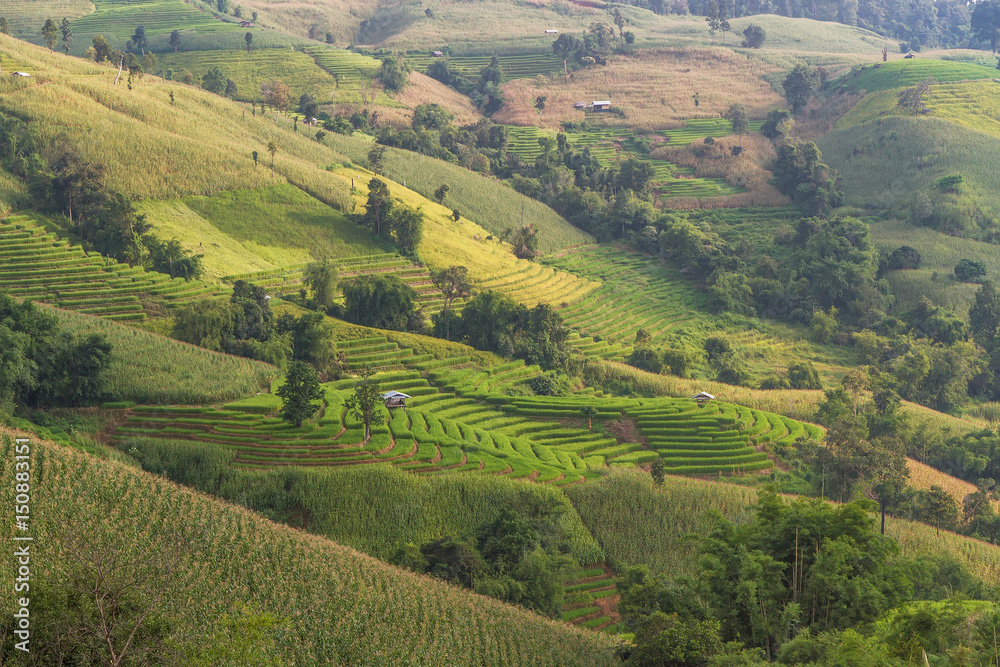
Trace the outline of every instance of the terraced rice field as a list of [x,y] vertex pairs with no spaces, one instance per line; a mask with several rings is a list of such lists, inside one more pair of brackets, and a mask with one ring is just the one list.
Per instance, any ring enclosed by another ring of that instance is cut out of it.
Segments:
[[[314,61],[317,65],[330,75],[336,82],[335,100],[339,102],[361,102],[360,89],[376,76],[381,66],[381,61],[372,57],[344,49],[316,46],[311,46],[303,49]],[[376,101],[380,104],[395,104],[392,99],[380,93]]]
[[617,631],[616,622],[621,619],[616,610],[619,597],[616,587],[618,579],[608,567],[602,564],[601,566],[582,570],[574,574],[574,578],[565,582],[566,597],[563,609],[562,620],[585,628],[613,632]]
[[[340,279],[348,279],[361,275],[388,273],[395,274],[416,291],[419,304],[427,317],[441,310],[444,304],[444,299],[441,293],[432,283],[427,270],[394,253],[385,253],[336,259]],[[278,269],[226,276],[222,279],[230,283],[241,279],[256,285],[267,288],[272,294],[287,294],[297,292],[304,287],[303,278],[303,271],[306,265],[302,264]],[[453,305],[460,309],[463,303],[460,299]]]
[[238,23],[219,20],[213,14],[179,0],[159,0],[152,2],[130,2],[126,0],[95,0],[96,11],[81,17],[72,22],[73,31],[77,36],[103,34],[114,46],[122,46],[138,25],[144,26],[148,37],[169,34],[174,30],[208,33],[235,31],[241,30]]
[[[654,170],[653,189],[658,196],[667,198],[684,196],[707,197],[734,194],[744,190],[727,184],[724,179],[704,178],[695,178],[693,168],[680,167],[666,160],[651,158],[633,148],[637,136],[627,129],[610,127],[597,127],[581,132],[566,132],[569,145],[580,151],[588,150],[602,165],[607,166],[632,158],[651,164]],[[723,119],[689,120],[686,128],[662,133],[663,145],[685,145],[705,136],[721,137],[731,134],[729,123]],[[531,162],[543,151],[537,141],[543,136],[552,138],[553,134],[535,127],[507,126],[509,134],[509,149]],[[760,122],[756,121],[750,125],[759,129]]]
[[[189,439],[214,443],[234,449],[236,464],[251,467],[279,465],[332,466],[387,462],[418,473],[454,470],[506,475],[559,485],[578,483],[609,467],[634,467],[662,458],[672,474],[732,474],[765,469],[772,465],[762,449],[767,442],[792,442],[805,432],[813,436],[814,427],[768,413],[719,402],[700,407],[690,399],[633,399],[596,396],[592,389],[566,397],[514,397],[505,392],[542,371],[517,360],[484,370],[470,363],[469,357],[433,358],[399,346],[380,336],[339,342],[351,368],[369,366],[381,370],[377,377],[381,391],[396,390],[411,395],[406,409],[395,409],[377,419],[370,442],[363,442],[363,426],[345,410],[344,403],[358,379],[353,378],[325,384],[322,409],[298,429],[275,417],[281,401],[269,393],[218,407],[138,407],[114,436],[120,440],[135,436]],[[602,424],[631,420],[639,427],[635,441],[627,441],[604,430]],[[582,413],[583,408],[597,407],[592,431]]]
[[865,67],[861,70],[853,70],[836,81],[852,92],[863,90],[871,92],[915,85],[929,78],[933,78],[939,84],[985,79],[998,78],[997,70],[991,68],[973,64],[925,58],[916,58],[908,60],[896,60]]
[[257,100],[261,98],[260,88],[261,84],[276,78],[288,85],[295,103],[303,93],[313,94],[320,103],[329,102],[337,89],[338,81],[318,65],[311,55],[289,48],[252,49],[249,54],[244,50],[232,50],[190,51],[175,53],[166,53],[159,56],[158,69],[164,72],[172,70],[172,80],[181,80],[184,72],[190,72],[198,82],[212,67],[217,67],[235,83],[237,91],[235,99],[245,101]]
[[15,215],[0,222],[0,290],[13,296],[47,303],[69,310],[73,310],[114,320],[143,320],[147,316],[141,299],[159,300],[167,307],[174,307],[196,298],[220,293],[220,287],[182,279],[115,262],[95,253],[90,254],[49,232],[29,215]]
[[[546,260],[545,264],[604,282],[603,286],[583,299],[559,311],[567,324],[584,336],[600,335],[602,342],[629,343],[640,328],[651,334],[654,343],[665,342],[669,334],[684,326],[704,324],[708,319],[705,296],[690,285],[676,268],[656,261],[647,256],[602,246],[593,246],[567,252]],[[629,353],[631,349],[622,349],[623,356]]]
[[[498,59],[506,80],[533,78],[538,75],[548,75],[554,71],[562,71],[564,62],[551,52],[532,54],[499,55]],[[491,63],[491,56],[452,56],[447,59],[451,67],[464,77],[471,80],[478,80],[481,70]],[[439,59],[426,52],[408,53],[403,57],[416,69],[425,73],[431,63]]]

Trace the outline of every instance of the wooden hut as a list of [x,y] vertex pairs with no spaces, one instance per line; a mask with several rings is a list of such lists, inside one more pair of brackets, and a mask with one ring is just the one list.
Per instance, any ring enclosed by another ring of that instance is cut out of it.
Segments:
[[698,394],[692,397],[696,402],[700,406],[701,406],[709,402],[715,398],[715,396],[707,392],[702,391]]
[[401,407],[405,408],[406,406],[405,400],[412,397],[404,393],[393,390],[381,394],[381,398],[383,399],[384,403],[387,408]]

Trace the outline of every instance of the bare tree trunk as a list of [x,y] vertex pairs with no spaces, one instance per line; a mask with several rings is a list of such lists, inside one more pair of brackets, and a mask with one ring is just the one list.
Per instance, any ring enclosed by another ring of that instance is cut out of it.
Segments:
[[119,79],[122,72],[124,60],[124,53],[121,57],[119,67],[118,74],[117,74],[113,85],[117,85]]

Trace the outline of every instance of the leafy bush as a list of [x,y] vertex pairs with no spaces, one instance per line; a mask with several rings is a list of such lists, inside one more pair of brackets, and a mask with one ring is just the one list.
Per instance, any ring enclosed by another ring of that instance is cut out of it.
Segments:
[[979,282],[986,274],[986,264],[981,261],[962,258],[954,268],[955,279],[964,282]]

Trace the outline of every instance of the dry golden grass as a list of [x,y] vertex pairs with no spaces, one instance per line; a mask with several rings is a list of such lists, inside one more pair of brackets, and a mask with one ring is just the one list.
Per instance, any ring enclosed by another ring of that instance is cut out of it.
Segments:
[[482,117],[468,97],[424,74],[413,71],[409,76],[407,85],[402,92],[395,96],[395,100],[407,108],[378,107],[380,117],[398,126],[411,127],[412,112],[418,105],[436,103],[455,115],[455,123],[459,125],[473,125]]
[[[668,160],[679,166],[692,167],[697,178],[724,178],[729,185],[745,188],[747,192],[728,196],[699,199],[688,197],[664,200],[662,204],[668,208],[682,209],[699,208],[766,206],[787,206],[791,202],[770,183],[773,174],[763,167],[774,159],[775,153],[772,144],[760,134],[752,133],[742,138],[743,153],[733,157],[732,148],[740,144],[739,138],[734,136],[719,138],[711,146],[699,141],[687,146],[654,148],[651,156]],[[694,207],[691,200],[698,204]]]
[[[933,486],[940,486],[951,495],[960,507],[963,500],[967,495],[976,492],[976,485],[949,475],[932,467],[912,459],[908,459],[909,479],[910,485],[919,490],[928,490]],[[1000,509],[1000,501],[991,501],[994,509]]]
[[[503,86],[507,103],[493,118],[498,122],[558,129],[563,121],[580,121],[592,119],[594,115],[572,107],[575,102],[608,99],[625,113],[624,119],[609,115],[602,116],[604,122],[649,130],[677,128],[682,120],[694,118],[715,118],[735,101],[743,104],[751,118],[762,118],[771,107],[782,105],[782,99],[762,77],[776,68],[758,59],[750,60],[725,48],[687,49],[650,49],[611,58],[607,66],[576,71],[567,82],[562,76],[550,79],[543,85],[523,80],[509,82]],[[546,108],[539,113],[533,106],[537,95],[547,95]],[[698,92],[700,105],[695,106],[693,95]]]

